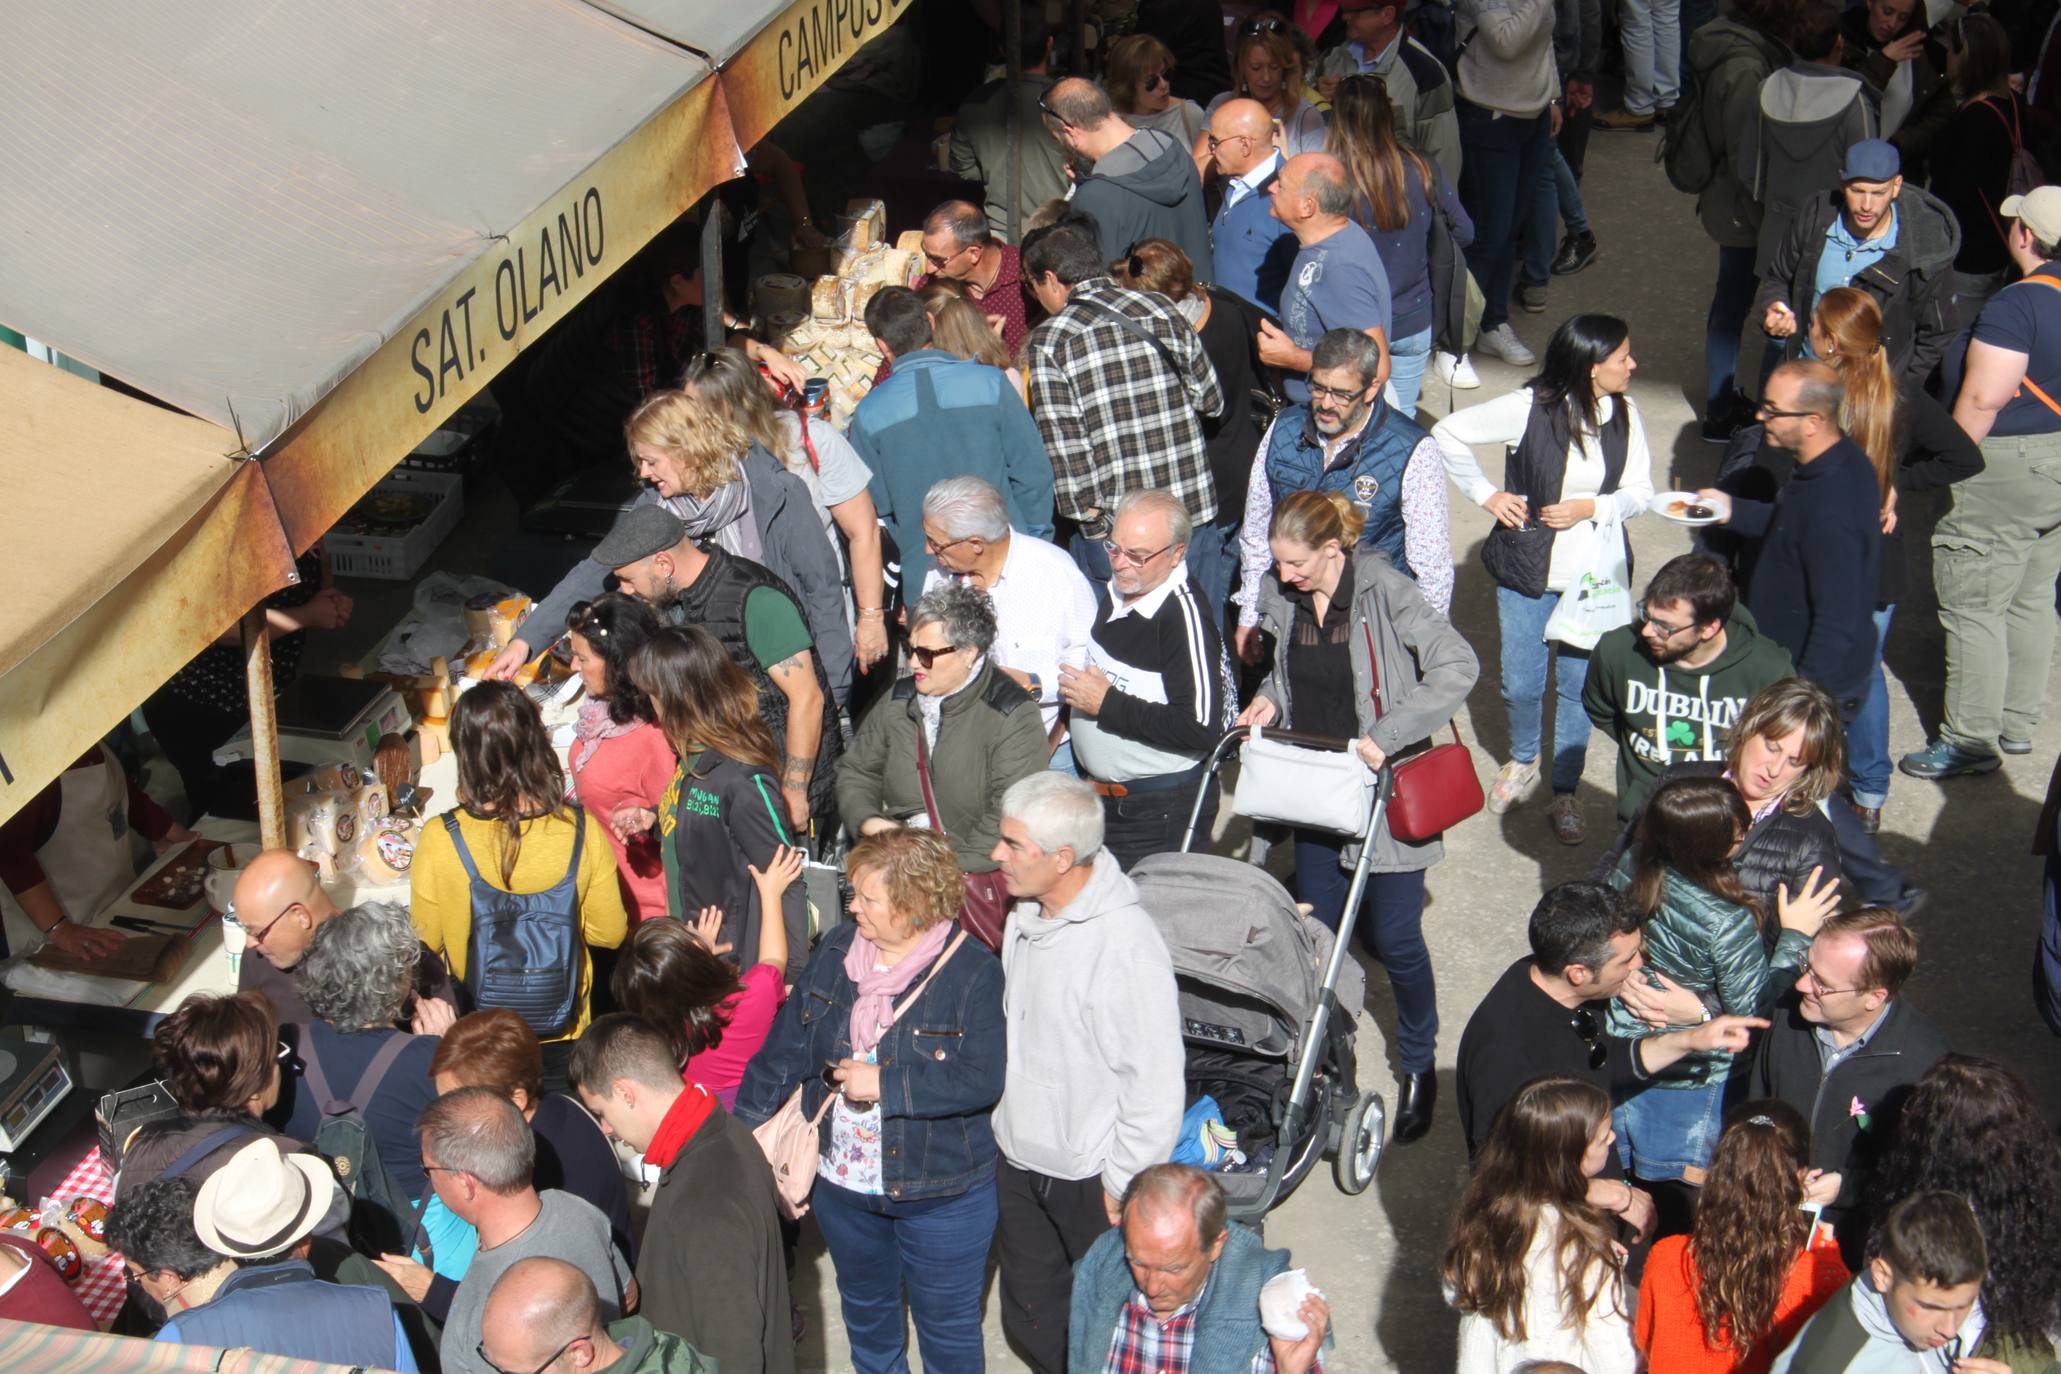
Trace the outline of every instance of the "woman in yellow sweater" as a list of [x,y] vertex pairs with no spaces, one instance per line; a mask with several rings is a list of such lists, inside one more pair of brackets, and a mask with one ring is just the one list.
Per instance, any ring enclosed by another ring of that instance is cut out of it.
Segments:
[[521,1013],[543,1042],[545,1090],[562,1091],[573,1043],[588,1024],[593,947],[612,949],[622,944],[628,925],[611,848],[598,822],[565,799],[565,779],[535,706],[512,684],[495,680],[468,689],[452,711],[450,735],[458,769],[458,808],[426,826],[412,866],[412,916],[423,942],[443,957],[473,1008],[505,1006]]

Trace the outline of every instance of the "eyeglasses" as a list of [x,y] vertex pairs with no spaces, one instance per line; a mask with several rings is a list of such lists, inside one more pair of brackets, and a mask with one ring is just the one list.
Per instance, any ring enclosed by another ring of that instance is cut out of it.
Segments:
[[435,1165],[425,1160],[419,1164],[425,1174],[432,1174],[436,1172],[448,1172],[456,1174],[461,1174],[467,1171],[446,1166]]
[[1047,117],[1055,121],[1063,127],[1068,127],[1068,121],[1048,103],[1047,95],[1040,95],[1037,100],[1038,109]]
[[1673,625],[1655,618],[1650,612],[1648,603],[1642,601],[1638,608],[1638,616],[1641,623],[1652,627],[1660,632],[1664,638],[1670,638],[1685,631],[1696,628],[1695,624]]
[[1360,387],[1349,389],[1330,387],[1311,381],[1307,385],[1313,399],[1323,398],[1343,402],[1352,402],[1365,394],[1368,384],[1363,383]]
[[291,903],[261,927],[254,928],[240,918],[233,916],[228,917],[244,931],[247,943],[254,946],[262,946],[269,933],[294,907],[304,905],[300,900]]
[[[575,1344],[592,1339],[586,1336],[577,1336],[562,1346],[545,1361],[531,1370],[520,1374],[540,1374],[568,1352]],[[480,1363],[497,1374],[519,1374],[495,1363],[486,1355],[483,1338],[476,1346],[476,1353]]]
[[1243,141],[1249,146],[1255,141],[1252,135],[1231,135],[1220,139],[1213,134],[1206,134],[1207,149],[1213,155],[1220,145],[1235,141]]
[[1819,416],[1819,412],[1809,411],[1775,409],[1770,403],[1763,401],[1756,406],[1754,413],[1757,417],[1764,420],[1778,418],[1803,418]]
[[1808,979],[1816,993],[1819,997],[1856,992],[1865,992],[1871,989],[1855,987],[1843,988],[1829,986],[1810,964],[1806,961],[1804,968],[1804,977]]
[[947,255],[941,256],[924,249],[922,253],[933,273],[938,273],[968,251],[974,245],[964,245]]
[[1141,566],[1150,562],[1176,546],[1172,543],[1150,552],[1144,553],[1123,549],[1113,540],[1102,540],[1102,547],[1112,563],[1121,562],[1136,566]]
[[1608,1050],[1602,1039],[1601,1027],[1593,1011],[1585,1006],[1576,1009],[1571,1015],[1570,1023],[1587,1048],[1589,1068],[1593,1070],[1601,1069],[1608,1058]]
[[1284,33],[1287,29],[1287,22],[1276,17],[1255,16],[1246,20],[1239,26],[1238,36],[1242,38],[1264,33]]
[[924,544],[927,552],[934,558],[960,545],[980,538],[980,536],[965,536],[940,544],[926,534],[924,538]]
[[961,646],[930,647],[913,645],[907,650],[914,661],[927,670],[933,667],[936,659],[958,653]]

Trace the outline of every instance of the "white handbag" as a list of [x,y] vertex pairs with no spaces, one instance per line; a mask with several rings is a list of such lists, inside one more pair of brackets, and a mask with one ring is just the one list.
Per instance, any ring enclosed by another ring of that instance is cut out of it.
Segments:
[[1373,814],[1378,776],[1367,767],[1350,744],[1342,750],[1319,750],[1266,739],[1263,727],[1255,726],[1240,748],[1240,776],[1232,800],[1233,813],[1250,819],[1363,836]]

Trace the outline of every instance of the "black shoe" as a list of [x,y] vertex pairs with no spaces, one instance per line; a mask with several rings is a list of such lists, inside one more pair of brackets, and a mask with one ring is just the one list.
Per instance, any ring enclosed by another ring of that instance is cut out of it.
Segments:
[[1881,807],[1865,807],[1848,798],[1847,803],[1858,819],[1861,830],[1866,834],[1872,836],[1879,834],[1881,820]]
[[1600,254],[1597,241],[1592,231],[1578,235],[1570,234],[1564,239],[1558,252],[1549,267],[1553,275],[1568,275],[1580,272],[1593,262]]
[[1436,1076],[1434,1072],[1404,1073],[1401,1082],[1393,1140],[1399,1143],[1413,1142],[1429,1131],[1436,1097]]
[[1745,424],[1752,411],[1751,403],[1735,392],[1709,407],[1700,427],[1700,437],[1706,443],[1728,445],[1736,431]]
[[1903,888],[1898,899],[1891,907],[1902,920],[1909,921],[1915,918],[1928,904],[1930,895],[1927,889],[1914,885],[1908,885]]

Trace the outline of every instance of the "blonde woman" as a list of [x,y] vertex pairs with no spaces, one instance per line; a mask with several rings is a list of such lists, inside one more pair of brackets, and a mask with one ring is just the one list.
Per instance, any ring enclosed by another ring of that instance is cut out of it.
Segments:
[[[716,544],[734,557],[764,566],[791,589],[806,618],[815,649],[840,706],[850,685],[854,658],[853,634],[837,557],[816,515],[807,485],[753,440],[741,421],[683,391],[657,392],[632,413],[624,430],[636,473],[646,487],[632,507],[656,503],[676,515],[696,541]],[[516,636],[488,670],[489,678],[506,677],[552,642],[574,604],[603,594],[610,570],[590,558],[578,563],[531,613]]]
[[1323,114],[1305,94],[1303,61],[1295,44],[1288,35],[1286,21],[1270,11],[1248,19],[1240,29],[1232,63],[1233,87],[1210,102],[1206,113],[1212,114],[1226,101],[1239,97],[1253,98],[1265,106],[1276,121],[1276,140],[1285,158],[1325,149],[1326,125]]
[[962,284],[946,279],[934,279],[918,293],[933,323],[933,345],[958,357],[987,364],[1005,372],[1020,397],[1027,397],[1025,378],[1010,355],[996,326],[997,317],[986,316],[975,302],[966,296]]

